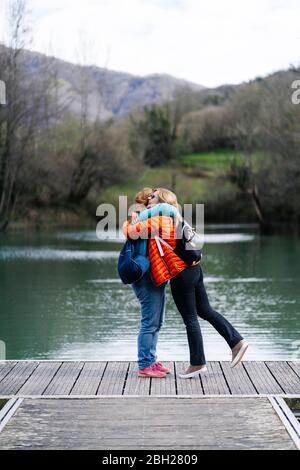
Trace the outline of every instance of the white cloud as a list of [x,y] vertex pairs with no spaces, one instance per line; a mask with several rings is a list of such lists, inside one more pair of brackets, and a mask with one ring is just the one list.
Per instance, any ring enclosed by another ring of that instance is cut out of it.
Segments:
[[167,9],[185,8],[186,2],[185,0],[141,0],[146,4],[151,4],[160,8]]
[[[291,0],[208,0],[37,0],[30,0],[36,21],[33,49],[59,56],[64,59],[76,62],[78,57],[79,30],[85,36],[87,41],[93,44],[86,57],[87,62],[140,75],[152,73],[167,73],[209,86],[213,86],[225,83],[237,83],[299,62],[300,24],[300,2]],[[0,32],[3,22],[3,12],[1,7],[0,12]],[[6,0],[0,0],[1,5]]]

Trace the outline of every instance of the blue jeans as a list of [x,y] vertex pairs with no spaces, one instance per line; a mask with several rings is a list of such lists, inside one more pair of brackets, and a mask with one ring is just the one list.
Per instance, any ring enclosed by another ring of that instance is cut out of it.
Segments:
[[141,305],[141,309],[140,328],[138,338],[138,367],[141,369],[148,367],[156,362],[157,360],[156,350],[159,332],[164,320],[165,306],[165,291],[166,283],[158,287],[154,285],[151,279],[149,270],[142,278],[142,279],[132,284],[132,287]]

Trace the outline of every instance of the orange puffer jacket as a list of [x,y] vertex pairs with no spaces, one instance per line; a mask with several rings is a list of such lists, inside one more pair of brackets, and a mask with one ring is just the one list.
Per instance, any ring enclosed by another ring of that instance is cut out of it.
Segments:
[[[187,268],[187,264],[172,251],[176,246],[174,219],[168,216],[155,216],[143,221],[133,224],[127,221],[123,226],[123,232],[126,237],[133,239],[142,238],[149,239],[148,245],[149,249],[149,257],[151,268],[151,273],[154,281],[157,286],[165,282],[174,277],[182,271]],[[173,249],[169,248],[162,242],[160,244],[161,252],[155,239],[158,236],[173,248]]]

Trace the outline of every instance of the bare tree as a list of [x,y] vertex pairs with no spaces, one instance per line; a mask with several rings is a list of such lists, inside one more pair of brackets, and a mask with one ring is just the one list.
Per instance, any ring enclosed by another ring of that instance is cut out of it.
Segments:
[[232,139],[235,143],[237,149],[243,151],[244,159],[242,163],[232,159],[229,172],[230,180],[243,192],[250,195],[255,212],[259,221],[263,225],[265,222],[265,217],[259,192],[256,175],[253,168],[253,154],[259,147],[262,133],[261,122],[259,118],[261,104],[261,100],[263,96],[263,90],[260,84],[254,83],[241,88],[237,92],[232,98],[231,104],[228,108],[230,113],[233,117],[235,123],[232,134]]
[[78,203],[85,198],[89,190],[94,177],[93,173],[94,171],[95,157],[94,153],[90,150],[88,142],[91,131],[91,127],[89,121],[90,93],[90,83],[86,68],[87,61],[91,61],[91,57],[93,46],[92,42],[88,39],[85,33],[81,31],[79,34],[79,44],[77,48],[77,60],[80,66],[79,71],[79,80],[76,90],[80,98],[80,148],[77,162],[76,163],[71,180],[71,186],[69,200],[72,203]]
[[235,120],[234,135],[238,148],[242,150],[245,157],[242,162],[233,161],[230,168],[229,175],[230,179],[242,192],[250,194],[253,205],[262,230],[266,232],[273,228],[273,222],[296,222],[300,229],[300,206],[299,202],[300,182],[300,107],[291,103],[290,96],[290,85],[293,79],[293,71],[283,73],[279,73],[267,79],[248,85],[234,97],[231,110]]
[[2,122],[3,146],[1,153],[0,168],[0,229],[5,230],[9,222],[10,215],[12,211],[16,198],[14,193],[15,185],[20,158],[17,134],[17,130],[25,117],[24,97],[22,94],[22,88],[21,84],[23,79],[21,59],[21,54],[28,40],[29,30],[27,18],[28,13],[25,0],[14,0],[9,5],[8,18],[9,28],[8,47],[1,47],[1,61],[2,79],[6,82],[7,96],[7,106],[5,114],[5,123]]
[[1,63],[1,78],[6,82],[7,96],[7,104],[1,125],[2,144],[0,150],[0,230],[5,230],[10,221],[17,203],[24,190],[24,183],[21,176],[25,166],[34,152],[34,147],[38,130],[44,120],[50,91],[53,84],[50,71],[45,60],[40,65],[39,75],[35,73],[34,65],[28,61],[28,54],[26,50],[31,41],[31,35],[30,16],[26,0],[11,0],[8,7],[7,20],[9,27],[7,44],[1,47],[0,59]]

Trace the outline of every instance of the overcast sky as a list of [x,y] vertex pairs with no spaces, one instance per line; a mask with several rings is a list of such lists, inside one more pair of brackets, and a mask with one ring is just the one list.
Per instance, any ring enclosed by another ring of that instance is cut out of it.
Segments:
[[[208,86],[215,86],[226,83],[237,83],[300,63],[300,0],[29,0],[34,24],[32,49],[50,54],[72,62],[83,61],[112,69],[139,75],[158,73],[165,73]],[[0,0],[0,42],[5,39],[5,6],[9,0]],[[82,53],[83,47],[78,47],[80,42],[87,44],[85,58]]]

